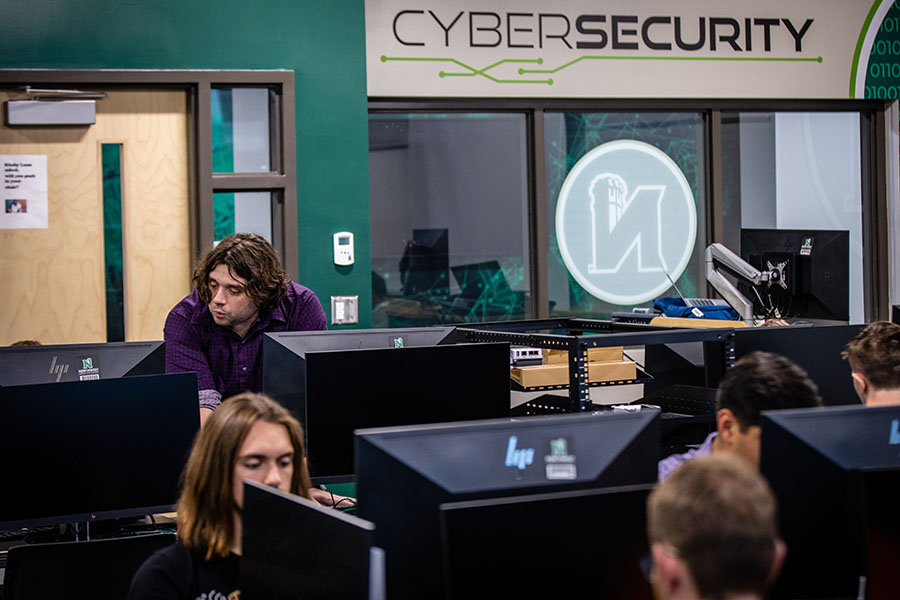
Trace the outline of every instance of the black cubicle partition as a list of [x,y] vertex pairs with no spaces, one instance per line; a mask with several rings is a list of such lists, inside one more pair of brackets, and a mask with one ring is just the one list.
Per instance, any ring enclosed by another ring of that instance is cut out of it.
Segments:
[[[440,558],[439,505],[443,503],[518,495],[651,483],[656,480],[659,440],[658,410],[621,414],[612,413],[564,415],[425,426],[362,430],[356,432],[357,490],[360,516],[375,523],[375,544],[385,550],[388,598],[443,598],[445,591]],[[528,555],[522,572],[528,572],[527,563],[541,557]],[[565,532],[560,532],[559,544],[565,544]]]
[[4,482],[0,500],[0,529],[135,516],[171,510],[177,498],[179,477],[199,424],[196,375],[188,373],[8,387],[0,387],[0,469]]
[[160,341],[144,342],[118,342],[106,343],[0,347],[0,386],[13,386],[46,383],[96,380],[130,376],[163,374],[165,370],[164,342]]

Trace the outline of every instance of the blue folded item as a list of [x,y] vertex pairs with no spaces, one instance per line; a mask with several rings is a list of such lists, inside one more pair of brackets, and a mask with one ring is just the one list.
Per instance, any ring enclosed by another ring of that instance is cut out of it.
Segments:
[[726,304],[716,305],[712,305],[696,307],[702,314],[702,317],[695,314],[694,307],[687,306],[683,299],[679,297],[665,297],[658,298],[653,301],[654,308],[660,311],[666,316],[680,318],[700,318],[722,320],[740,320],[740,316],[733,308]]

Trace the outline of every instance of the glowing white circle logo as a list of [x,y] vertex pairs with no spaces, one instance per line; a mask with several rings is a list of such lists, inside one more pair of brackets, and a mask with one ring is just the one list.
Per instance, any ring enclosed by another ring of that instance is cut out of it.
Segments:
[[620,140],[603,144],[591,150],[578,161],[566,178],[559,196],[556,213],[556,232],[560,251],[567,269],[579,284],[592,295],[609,303],[623,305],[637,304],[654,299],[671,286],[684,271],[692,254],[696,237],[697,216],[694,198],[685,176],[670,157],[654,146],[634,140]]

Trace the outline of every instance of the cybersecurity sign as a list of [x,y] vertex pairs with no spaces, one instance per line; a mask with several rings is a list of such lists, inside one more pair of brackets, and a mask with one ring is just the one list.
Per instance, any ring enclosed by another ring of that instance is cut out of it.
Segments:
[[618,140],[598,146],[583,156],[568,174],[560,192],[556,214],[556,230],[560,253],[569,272],[578,283],[593,296],[612,304],[633,305],[655,299],[672,285],[684,271],[694,248],[697,224],[695,200],[685,176],[670,157],[653,145],[634,140]]

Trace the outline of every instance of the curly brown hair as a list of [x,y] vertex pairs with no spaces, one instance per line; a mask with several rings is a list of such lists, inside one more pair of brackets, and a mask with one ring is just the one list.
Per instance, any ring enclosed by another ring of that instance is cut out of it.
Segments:
[[217,266],[225,264],[232,276],[237,276],[247,281],[246,292],[262,313],[270,311],[279,303],[286,293],[288,278],[271,244],[262,236],[252,233],[235,233],[222,240],[202,258],[194,270],[192,278],[201,299],[208,304],[211,300],[209,285],[209,275]]

